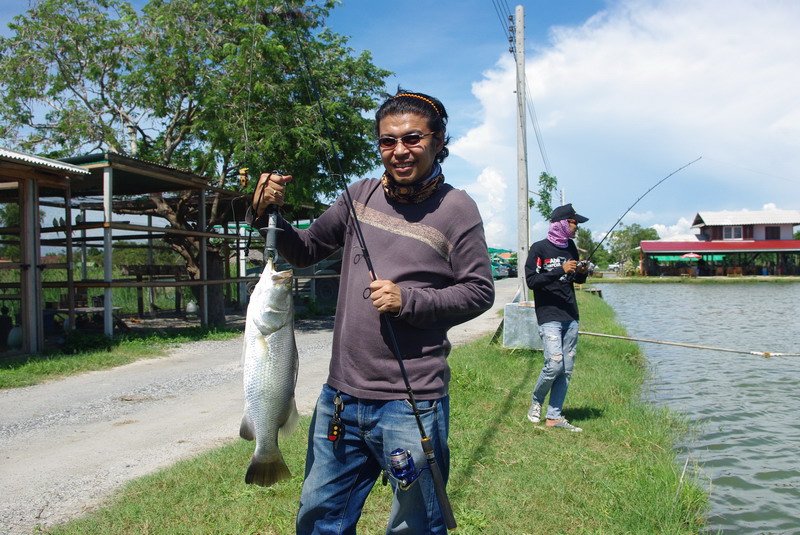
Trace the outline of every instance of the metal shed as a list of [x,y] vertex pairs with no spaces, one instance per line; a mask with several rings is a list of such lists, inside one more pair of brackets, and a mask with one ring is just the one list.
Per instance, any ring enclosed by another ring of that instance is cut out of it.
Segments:
[[0,203],[19,203],[19,227],[8,227],[2,230],[3,244],[19,244],[19,257],[0,260],[0,269],[19,273],[19,282],[10,286],[11,293],[2,293],[2,301],[14,300],[20,303],[19,312],[15,326],[13,319],[3,318],[4,323],[11,323],[9,331],[0,342],[4,347],[12,330],[18,337],[19,349],[25,352],[39,352],[43,346],[42,309],[42,282],[41,271],[43,267],[40,252],[39,200],[42,190],[61,196],[69,204],[72,185],[90,175],[89,171],[72,164],[7,149],[0,148]]

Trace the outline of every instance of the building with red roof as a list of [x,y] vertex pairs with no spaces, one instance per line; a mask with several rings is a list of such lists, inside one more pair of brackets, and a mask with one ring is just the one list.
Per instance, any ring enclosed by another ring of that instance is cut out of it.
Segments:
[[786,210],[769,210],[755,211],[744,210],[740,211],[699,212],[694,218],[692,227],[699,230],[692,241],[664,241],[660,240],[644,241],[640,243],[640,270],[646,275],[781,275],[800,275],[800,240],[794,239],[794,227],[800,224],[800,211]]

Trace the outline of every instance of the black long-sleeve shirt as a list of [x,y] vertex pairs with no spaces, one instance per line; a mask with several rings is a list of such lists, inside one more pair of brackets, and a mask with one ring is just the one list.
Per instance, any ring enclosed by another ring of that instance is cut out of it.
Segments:
[[574,272],[574,277],[568,277],[563,266],[568,260],[579,260],[579,253],[573,240],[569,240],[567,248],[559,248],[546,239],[531,244],[530,252],[526,262],[525,269],[526,282],[533,291],[538,324],[555,321],[563,322],[568,321],[578,321],[579,317],[573,282],[584,283],[587,277],[587,273]]

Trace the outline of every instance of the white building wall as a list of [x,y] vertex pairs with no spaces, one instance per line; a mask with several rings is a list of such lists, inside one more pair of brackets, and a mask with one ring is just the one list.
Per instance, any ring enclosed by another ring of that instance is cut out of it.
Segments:
[[753,234],[754,240],[758,241],[762,241],[766,239],[765,234],[765,228],[768,226],[772,227],[776,226],[780,227],[780,240],[789,240],[793,238],[793,225],[786,224],[788,225],[754,225]]

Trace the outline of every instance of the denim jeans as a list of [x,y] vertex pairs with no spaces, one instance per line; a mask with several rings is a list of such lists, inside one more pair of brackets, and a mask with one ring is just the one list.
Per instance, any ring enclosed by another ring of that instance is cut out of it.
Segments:
[[557,419],[561,417],[563,404],[565,400],[571,375],[573,371],[578,337],[578,322],[573,320],[568,322],[549,322],[539,325],[539,333],[543,342],[544,356],[544,365],[533,391],[532,400],[543,406],[546,395],[550,393],[546,417],[548,419]]
[[[388,469],[390,452],[397,448],[409,449],[418,469],[427,465],[420,441],[421,437],[410,403],[406,400],[382,401],[360,399],[340,393],[344,406],[340,415],[345,431],[336,447],[328,438],[328,425],[333,415],[335,390],[324,384],[311,422],[304,480],[297,521],[297,535],[354,534],[366,498],[383,469]],[[446,530],[429,471],[425,470],[410,488],[402,491],[393,479],[389,478],[393,488],[393,503],[386,534],[445,534]],[[434,445],[435,457],[446,483],[449,470],[449,449],[447,445],[449,426],[449,396],[433,401],[417,401],[426,433]]]

